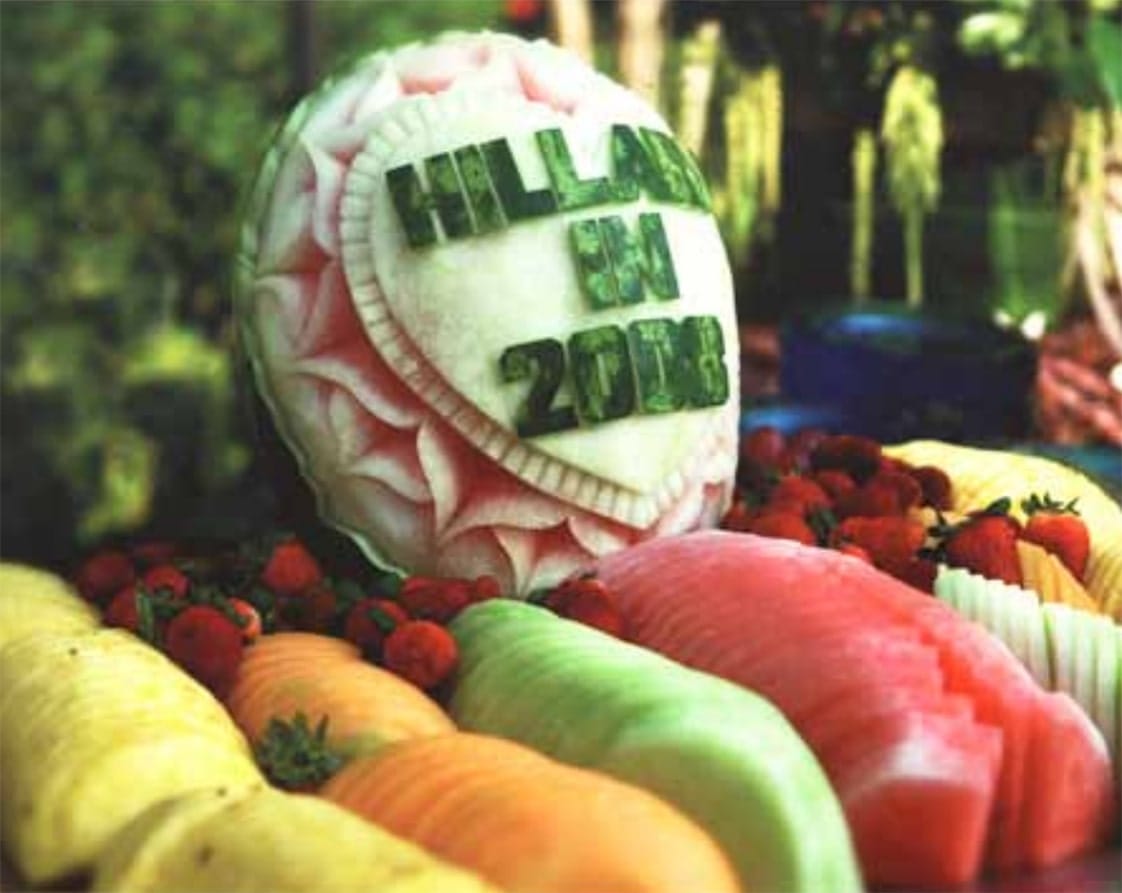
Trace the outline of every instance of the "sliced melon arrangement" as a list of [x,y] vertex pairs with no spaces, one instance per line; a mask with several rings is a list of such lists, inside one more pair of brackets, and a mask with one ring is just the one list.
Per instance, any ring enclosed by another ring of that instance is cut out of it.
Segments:
[[799,891],[860,889],[861,882],[845,820],[821,767],[781,714],[763,699],[718,679],[690,671],[676,663],[530,605],[500,600],[483,603],[467,610],[451,625],[461,649],[461,668],[449,703],[452,716],[463,728],[516,740],[567,763],[595,769],[649,790],[679,808],[710,833],[729,856],[745,889]]
[[1071,696],[1084,710],[1101,732],[1115,766],[1116,775],[1122,775],[1122,628],[1107,618],[1076,609],[1064,604],[1041,603],[1033,592],[981,577],[964,570],[941,566],[935,584],[935,595],[966,617],[980,624],[1000,639],[1027,668],[1042,686]]
[[946,606],[859,561],[829,551],[750,535],[713,532],[653,541],[600,561],[596,575],[620,597],[632,639],[685,664],[736,682],[772,700],[811,746],[837,791],[851,827],[866,879],[872,884],[912,887],[949,886],[970,881],[985,867],[1002,870],[1044,867],[1105,844],[1114,829],[1114,797],[1110,762],[1102,735],[1067,696],[1045,693],[999,641]]
[[0,775],[3,848],[27,882],[34,884],[52,883],[85,870],[114,833],[151,803],[208,784],[236,787],[261,780],[245,741],[223,709],[208,691],[139,639],[115,629],[85,633],[45,633],[16,639],[0,650]]
[[371,752],[392,741],[450,733],[455,727],[444,711],[420,690],[391,673],[364,660],[358,648],[344,640],[309,633],[289,632],[267,635],[247,651],[226,704],[235,721],[252,743],[258,744],[273,719],[289,720],[301,713],[314,725],[323,717],[329,718],[326,741],[330,749],[347,758]]
[[45,571],[19,564],[0,562],[0,647],[23,636],[40,632],[73,633],[91,631],[100,627],[100,619],[96,610],[79,596],[65,581]]
[[321,799],[258,786],[242,790],[202,789],[154,804],[118,834],[97,861],[93,885],[95,891],[175,891],[179,893],[213,893],[217,891],[278,891],[340,893],[375,890],[384,893],[483,893],[495,890],[479,877],[451,866],[341,808]]
[[513,742],[482,735],[459,733],[398,743],[347,765],[323,787],[321,794],[439,856],[476,872],[504,889],[526,893],[705,891],[709,893],[736,893],[740,888],[728,860],[708,834],[661,798],[599,773],[567,766]]
[[1091,539],[1091,553],[1086,572],[1086,588],[1102,612],[1122,622],[1122,507],[1087,476],[1058,462],[1039,457],[955,445],[938,441],[916,441],[884,449],[886,454],[916,466],[933,465],[942,469],[953,481],[953,511],[965,512],[983,509],[996,500],[1007,497],[1012,500],[1014,514],[1019,514],[1021,500],[1035,494],[1050,493],[1057,498],[1078,499],[1077,508],[1086,523]]

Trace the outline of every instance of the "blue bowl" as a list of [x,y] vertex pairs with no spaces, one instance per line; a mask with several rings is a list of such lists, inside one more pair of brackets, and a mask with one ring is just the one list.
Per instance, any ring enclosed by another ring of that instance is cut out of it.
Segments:
[[942,316],[876,304],[828,311],[790,322],[781,332],[780,390],[783,400],[802,407],[816,407],[842,418],[848,430],[889,442],[926,436],[965,443],[1028,437],[1032,427],[1031,395],[1036,374],[1037,354],[1035,346],[1016,332],[1003,330],[987,320]]

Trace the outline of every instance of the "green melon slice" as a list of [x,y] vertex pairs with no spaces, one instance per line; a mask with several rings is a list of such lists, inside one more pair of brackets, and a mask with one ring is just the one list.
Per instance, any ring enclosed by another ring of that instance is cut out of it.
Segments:
[[843,813],[824,773],[805,743],[770,703],[738,686],[685,668],[669,660],[526,604],[497,600],[470,608],[451,625],[461,650],[461,663],[450,704],[451,715],[462,728],[517,740],[562,761],[603,771],[662,796],[704,827],[727,853],[746,889],[796,891],[861,889],[859,871]]

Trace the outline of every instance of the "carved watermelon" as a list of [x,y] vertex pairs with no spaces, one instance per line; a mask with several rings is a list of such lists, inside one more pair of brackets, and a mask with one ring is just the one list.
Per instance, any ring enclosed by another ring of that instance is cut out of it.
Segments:
[[265,159],[248,206],[236,283],[236,315],[259,392],[313,489],[322,518],[352,536],[372,560],[414,573],[466,576],[491,572],[514,593],[549,584],[603,555],[648,538],[713,525],[728,502],[736,459],[738,352],[731,274],[700,173],[657,114],[639,98],[545,41],[488,34],[454,35],[367,58],[298,105]]

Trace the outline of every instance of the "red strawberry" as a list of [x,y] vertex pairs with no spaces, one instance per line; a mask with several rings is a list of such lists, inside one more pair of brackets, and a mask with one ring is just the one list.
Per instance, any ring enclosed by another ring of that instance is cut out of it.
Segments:
[[322,581],[324,575],[320,565],[303,544],[295,538],[290,538],[281,542],[274,547],[260,575],[260,582],[279,595],[291,597],[303,594]]
[[285,600],[281,612],[288,622],[299,629],[312,632],[329,633],[334,630],[339,609],[337,594],[326,581],[321,581],[299,597]]
[[472,581],[470,587],[470,598],[473,603],[502,597],[502,589],[498,579],[491,575],[481,575]]
[[882,454],[881,446],[875,441],[868,438],[848,435],[836,435],[824,439],[810,455],[811,467],[815,470],[831,469],[845,471],[857,482],[863,482],[874,474],[879,467]]
[[898,578],[919,590],[928,593],[933,593],[935,580],[937,573],[937,565],[932,559],[916,556],[905,565],[895,574]]
[[893,484],[878,477],[871,479],[861,486],[838,499],[834,507],[835,513],[839,518],[862,517],[897,516],[903,513],[898,489]]
[[546,605],[561,617],[590,626],[613,636],[622,637],[624,632],[623,614],[617,596],[607,588],[601,580],[589,577],[577,577],[563,582],[547,596]]
[[84,561],[77,570],[74,576],[74,583],[82,597],[92,602],[101,603],[110,598],[136,579],[136,571],[130,559],[122,552],[114,550],[106,550],[96,553]]
[[1022,539],[1036,544],[1056,555],[1078,580],[1083,581],[1090,550],[1090,537],[1086,526],[1075,507],[1076,500],[1064,504],[1050,498],[1047,494],[1042,497],[1035,494],[1022,502],[1022,507],[1028,516],[1028,520],[1021,534]]
[[737,532],[744,532],[751,521],[752,512],[744,500],[737,498],[730,507],[720,523],[720,527],[726,530]]
[[938,531],[943,536],[942,553],[949,565],[967,569],[986,577],[1019,586],[1023,583],[1016,541],[1020,533],[1019,523],[1008,515],[1009,499],[1001,499],[980,512],[974,513],[961,524]]
[[173,618],[167,626],[165,640],[168,656],[220,698],[227,694],[234,681],[244,650],[242,631],[237,624],[216,608],[205,605],[192,605]]
[[379,659],[386,637],[399,626],[409,621],[408,615],[398,603],[388,599],[369,597],[357,602],[348,613],[344,625],[344,638],[359,647],[368,658]]
[[831,469],[827,469],[813,473],[813,479],[829,497],[831,501],[835,502],[856,489],[856,485],[851,477],[843,471]]
[[785,447],[785,437],[778,429],[771,426],[764,426],[752,430],[742,437],[739,446],[739,455],[742,460],[747,460],[765,468],[775,467]]
[[440,624],[447,624],[471,603],[471,587],[467,580],[432,578],[416,576],[404,579],[398,594],[398,600],[407,613],[415,619],[431,620]]
[[952,507],[952,484],[945,472],[934,466],[921,466],[910,470],[911,477],[921,486],[922,494],[922,504],[940,510],[946,510]]
[[168,564],[161,564],[145,572],[141,578],[141,582],[145,589],[154,594],[161,589],[166,590],[177,599],[185,599],[190,586],[190,580],[175,566]]
[[819,444],[829,436],[824,430],[813,428],[804,428],[797,432],[788,439],[787,444],[780,455],[777,464],[780,469],[786,472],[802,473],[810,467],[810,455]]
[[106,626],[121,628],[136,632],[139,626],[139,614],[137,601],[138,589],[136,583],[130,583],[116,594],[109,603],[104,612],[103,619]]
[[875,566],[890,573],[897,573],[909,563],[924,544],[926,533],[922,523],[898,516],[881,516],[877,517],[852,517],[840,522],[834,533],[835,541],[853,543],[866,550]]
[[794,475],[789,475],[780,479],[769,495],[767,506],[781,506],[788,507],[801,506],[801,515],[815,509],[826,509],[830,507],[830,499],[824,490],[812,480]]
[[444,627],[430,621],[420,620],[411,620],[400,625],[389,634],[384,643],[383,654],[385,667],[424,690],[431,690],[449,678],[456,669],[459,657],[456,641]]
[[904,513],[910,508],[919,506],[922,501],[922,487],[911,475],[901,471],[883,469],[878,471],[870,481],[866,483],[866,487],[874,485],[886,485],[895,490],[898,498],[898,509],[900,513]]
[[243,642],[246,644],[250,644],[258,639],[262,633],[262,621],[259,613],[255,607],[245,600],[235,597],[228,600],[229,607],[238,616]]
[[811,546],[819,544],[817,536],[801,514],[791,512],[771,510],[763,512],[754,517],[747,528],[747,532],[762,536],[794,540]]

